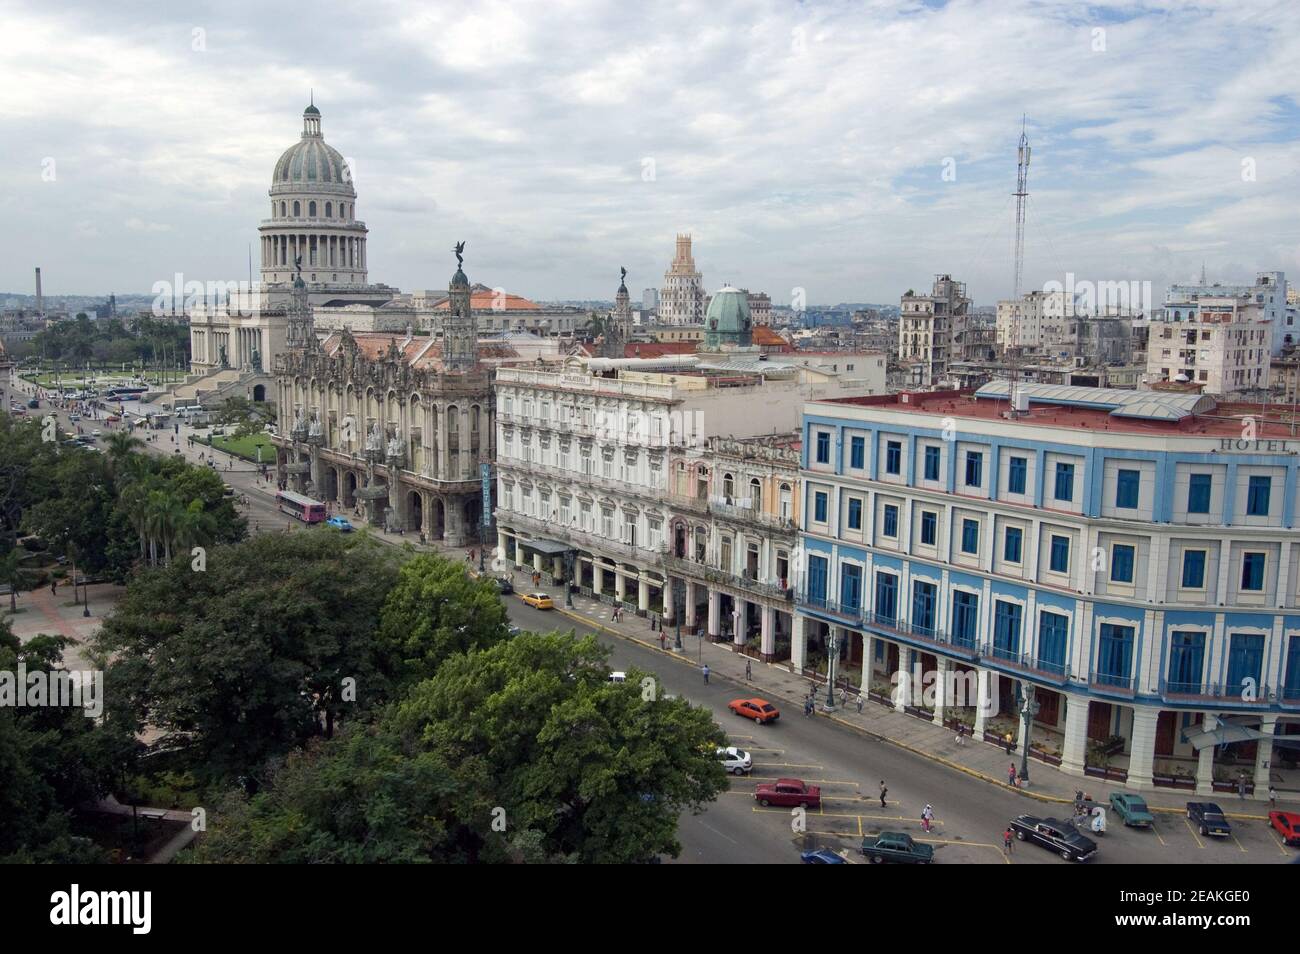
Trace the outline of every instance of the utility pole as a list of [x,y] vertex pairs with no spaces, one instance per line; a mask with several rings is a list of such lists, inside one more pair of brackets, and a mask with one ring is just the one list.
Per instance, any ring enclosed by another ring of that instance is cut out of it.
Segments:
[[1012,417],[1016,415],[1016,398],[1020,379],[1021,343],[1019,338],[1020,314],[1022,306],[1021,289],[1023,275],[1024,231],[1026,208],[1028,194],[1027,181],[1031,152],[1026,133],[1026,119],[1022,114],[1022,134],[1019,141],[1016,191],[1012,194],[1016,197],[1016,220],[1012,330],[1011,341],[1013,348],[1013,355],[1010,362],[1010,380],[1008,394]]

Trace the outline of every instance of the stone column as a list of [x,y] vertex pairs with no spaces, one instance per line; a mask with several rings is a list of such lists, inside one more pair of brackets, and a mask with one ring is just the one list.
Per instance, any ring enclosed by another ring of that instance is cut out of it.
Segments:
[[551,562],[551,570],[553,578],[559,580],[563,580],[563,561],[562,557],[558,555],[553,555]]
[[615,593],[618,604],[625,603],[626,593],[626,579],[621,566],[616,565],[614,570],[615,578]]
[[914,684],[912,668],[913,649],[900,645],[899,657],[900,676],[896,686],[908,688],[906,692],[896,691],[894,701],[895,710],[903,711],[907,705],[917,706],[920,702],[919,693],[920,687]]
[[697,624],[696,584],[687,580],[685,584],[685,624],[687,629],[690,634],[694,634]]
[[533,567],[535,571],[540,574],[544,570],[543,557],[540,552],[534,551],[533,558]]
[[1137,789],[1148,789],[1153,787],[1153,774],[1156,734],[1159,710],[1146,707],[1135,707],[1133,714],[1133,723],[1130,744],[1130,759],[1127,782],[1128,786]]
[[[1213,743],[1202,748],[1198,754],[1198,762],[1196,788],[1196,795],[1208,795],[1213,794],[1213,762],[1215,747]],[[1216,715],[1207,713],[1204,718],[1202,729],[1207,732],[1213,732],[1218,728],[1219,720]]]
[[649,584],[647,580],[642,577],[638,579],[638,611],[639,615],[646,615],[649,610]]
[[804,667],[806,652],[806,632],[807,618],[795,613],[792,617],[791,630],[791,667],[796,673],[800,673]]
[[[507,551],[507,537],[505,533],[499,530],[497,536],[498,540],[497,551],[499,558],[503,560],[506,559]],[[426,505],[424,509],[426,524],[428,516],[429,509]]]
[[1265,800],[1271,783],[1270,771],[1273,747],[1273,740],[1277,717],[1272,715],[1267,715],[1261,718],[1260,732],[1266,736],[1258,740],[1256,761],[1254,775],[1254,799],[1259,800]]
[[664,607],[663,622],[667,625],[674,625],[676,618],[674,598],[675,598],[673,578],[665,574],[662,590],[663,603]]
[[950,661],[942,656],[936,656],[936,679],[933,690],[934,696],[934,705],[932,721],[935,725],[943,726],[945,708],[947,701],[949,682]]
[[720,638],[720,592],[709,589],[708,594],[708,617],[707,630],[709,638],[715,641]]
[[592,560],[593,572],[593,594],[598,599],[603,595],[604,581],[604,572],[603,568],[595,556]]
[[775,655],[775,608],[763,604],[761,608],[760,649],[761,659],[765,662],[771,662]]
[[1088,710],[1090,706],[1087,697],[1065,694],[1066,718],[1062,750],[1061,772],[1076,776],[1083,776],[1086,762]]
[[982,741],[988,714],[994,703],[994,686],[993,679],[998,678],[989,670],[976,666],[975,669],[977,682],[977,701],[975,723],[973,727],[973,734],[976,739]]
[[748,610],[748,602],[736,596],[733,600],[732,626],[733,632],[733,642],[735,646],[742,647],[747,644]]

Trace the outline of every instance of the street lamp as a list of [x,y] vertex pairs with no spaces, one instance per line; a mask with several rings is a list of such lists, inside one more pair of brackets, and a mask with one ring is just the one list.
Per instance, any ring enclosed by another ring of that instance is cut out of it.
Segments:
[[564,587],[565,603],[566,608],[573,608],[572,593],[574,573],[574,550],[566,550],[563,555],[564,575],[563,583]]
[[839,641],[836,627],[829,627],[828,646],[828,669],[827,682],[828,690],[827,699],[823,711],[834,711],[835,707],[834,689],[836,664],[838,660]]
[[1021,682],[1021,713],[1024,724],[1022,759],[1019,775],[1022,782],[1028,782],[1029,778],[1028,765],[1028,753],[1031,741],[1032,721],[1041,708],[1035,697],[1035,688],[1031,685]]

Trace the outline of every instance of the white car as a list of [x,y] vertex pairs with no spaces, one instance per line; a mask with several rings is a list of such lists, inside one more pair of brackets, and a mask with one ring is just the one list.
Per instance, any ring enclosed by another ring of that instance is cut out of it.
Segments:
[[748,774],[752,769],[752,759],[750,754],[734,746],[716,749],[716,755],[726,771],[736,775]]
[[101,437],[101,431],[98,429],[94,429],[91,433],[92,437],[97,439]]

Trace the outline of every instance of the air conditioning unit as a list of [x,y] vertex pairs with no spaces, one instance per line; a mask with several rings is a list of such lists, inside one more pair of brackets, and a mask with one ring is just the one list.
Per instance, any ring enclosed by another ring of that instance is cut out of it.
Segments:
[[1027,392],[1024,388],[1017,387],[1013,390],[1011,398],[1011,405],[1014,411],[1019,412],[1028,412],[1029,408],[1029,400]]

